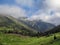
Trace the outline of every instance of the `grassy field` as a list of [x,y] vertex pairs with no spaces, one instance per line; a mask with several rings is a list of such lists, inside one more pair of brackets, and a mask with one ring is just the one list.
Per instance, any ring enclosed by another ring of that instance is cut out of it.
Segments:
[[36,38],[38,37],[33,37],[23,36],[15,34],[4,34],[0,33],[0,45],[60,45],[60,34],[59,36],[60,33],[58,33],[56,34],[57,38],[56,40],[53,39],[53,35],[52,35],[48,37],[44,36],[45,37]]

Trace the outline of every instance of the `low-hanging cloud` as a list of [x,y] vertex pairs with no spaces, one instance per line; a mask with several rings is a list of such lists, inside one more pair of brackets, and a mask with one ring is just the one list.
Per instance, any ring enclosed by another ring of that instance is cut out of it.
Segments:
[[32,21],[33,20],[43,20],[45,22],[51,23],[57,25],[59,25],[60,23],[60,13],[58,12],[57,12],[52,15],[49,14],[49,15],[46,13],[44,12],[37,15],[34,15],[27,19]]
[[0,5],[0,14],[6,15],[10,15],[14,17],[22,17],[26,16],[25,10],[23,10],[23,9],[16,6],[12,6],[6,5]]

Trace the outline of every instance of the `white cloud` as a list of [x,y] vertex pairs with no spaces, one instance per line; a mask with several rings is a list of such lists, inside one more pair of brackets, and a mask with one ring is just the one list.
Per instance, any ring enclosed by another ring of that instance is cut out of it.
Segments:
[[[43,9],[41,10],[43,11],[38,11],[37,14],[32,15],[30,18],[27,19],[32,20],[42,20],[46,22],[51,23],[56,25],[60,25],[60,0],[45,0],[45,4],[43,5],[47,6]],[[51,14],[51,11],[53,11],[53,14]]]
[[39,19],[43,20],[44,18],[44,22],[46,19],[47,21],[50,16],[47,15],[42,13],[42,14],[37,15],[33,15],[29,18],[27,19],[34,20],[41,20]]
[[23,10],[23,9],[16,6],[12,6],[6,5],[0,5],[0,14],[4,14],[11,15],[15,17],[27,16],[26,15],[25,10]]
[[24,6],[33,7],[33,5],[34,1],[32,0],[15,0],[17,4]]
[[55,12],[55,14],[50,17],[52,18],[48,18],[50,19],[46,21],[56,25],[60,25],[60,12]]
[[[39,9],[41,10],[36,13],[38,14],[35,14],[28,18],[30,20],[42,20],[46,22],[53,23],[51,24],[59,25],[60,23],[60,0],[45,0],[44,6],[45,5],[47,6],[43,8],[45,9]],[[4,14],[11,15],[15,17],[27,16],[26,15],[26,11],[21,8],[20,8],[16,6],[3,5],[0,5],[0,14]],[[24,6],[26,6],[30,8],[34,6],[34,1],[32,0],[15,0],[17,4]],[[51,16],[50,12],[53,11],[54,12]]]
[[60,0],[46,0],[45,2],[49,8],[51,8],[55,10],[58,9],[60,9]]
[[30,20],[43,20],[45,22],[51,23],[57,25],[59,25],[60,23],[60,13],[58,12],[56,12],[52,15],[49,14],[49,16],[47,13],[43,12],[37,15],[34,15],[27,19]]

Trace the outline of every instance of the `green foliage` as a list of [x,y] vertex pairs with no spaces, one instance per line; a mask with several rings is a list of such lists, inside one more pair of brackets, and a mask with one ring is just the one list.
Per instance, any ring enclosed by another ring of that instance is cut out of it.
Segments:
[[[38,33],[35,33],[37,32],[27,26],[21,22],[20,22],[15,19],[11,17],[8,17],[0,16],[0,45],[57,45],[55,44],[59,45],[60,43],[59,44],[60,40],[59,41],[60,37],[60,34],[59,36],[60,33],[57,34],[55,35],[57,35],[57,39],[55,40],[54,41],[54,36],[52,34],[50,37],[50,34],[47,38],[47,36],[41,37],[38,36],[40,36],[40,35],[39,31]],[[40,38],[34,37],[37,36]],[[31,37],[28,36],[33,36]],[[49,30],[49,32],[50,32],[50,31]],[[23,35],[25,36],[22,36]]]
[[58,33],[56,34],[57,38],[58,39],[54,40],[54,35],[52,35],[48,37],[45,36],[37,38],[38,37],[34,37],[24,36],[13,34],[6,34],[0,33],[0,40],[1,44],[6,45],[60,45],[59,41],[60,43],[60,34],[59,36],[60,33]]
[[0,15],[0,32],[5,33],[10,33],[19,34],[26,35],[30,35],[30,36],[34,34],[35,33],[37,33],[35,31],[26,25],[21,22],[20,22],[16,19],[10,16],[7,17],[5,16]]

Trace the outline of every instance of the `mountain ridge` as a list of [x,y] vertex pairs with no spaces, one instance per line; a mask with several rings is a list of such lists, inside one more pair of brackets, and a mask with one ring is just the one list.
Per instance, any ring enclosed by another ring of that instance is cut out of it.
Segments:
[[21,22],[20,22],[16,19],[10,16],[1,16],[0,14],[0,32],[9,33],[15,33],[25,35],[33,35],[33,34],[38,32],[33,29],[27,26]]
[[22,19],[21,18],[17,19],[21,22],[22,22],[32,28],[35,29],[40,32],[44,32],[46,30],[51,29],[55,27],[55,25],[48,23],[45,22],[41,20],[35,20],[31,21],[26,19]]

